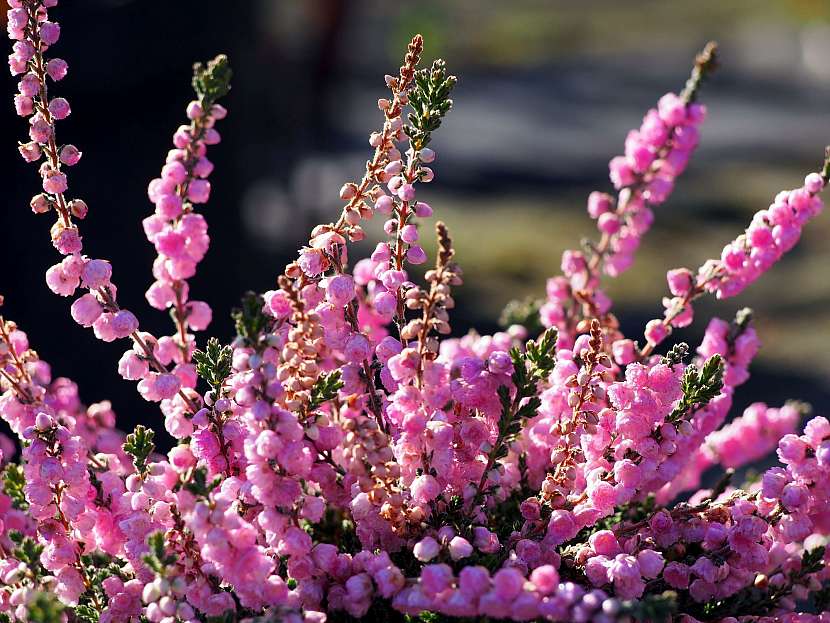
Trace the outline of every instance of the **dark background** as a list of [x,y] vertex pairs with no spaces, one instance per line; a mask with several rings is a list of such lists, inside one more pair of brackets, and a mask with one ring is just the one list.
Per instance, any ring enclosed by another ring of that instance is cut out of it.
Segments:
[[[454,316],[455,332],[495,330],[499,311],[510,298],[544,294],[544,278],[557,272],[561,252],[592,231],[583,204],[591,189],[608,189],[607,160],[621,151],[625,135],[665,91],[682,89],[695,53],[711,37],[721,42],[723,67],[702,91],[710,112],[699,151],[670,201],[660,209],[633,270],[609,285],[625,328],[636,337],[647,319],[661,314],[667,268],[698,265],[721,250],[780,189],[799,186],[805,173],[817,167],[830,137],[830,10],[824,0],[583,1],[474,1],[399,3],[365,0],[243,1],[73,0],[52,11],[63,32],[53,52],[69,62],[69,75],[51,91],[69,99],[74,113],[57,127],[59,141],[75,143],[85,155],[69,172],[70,194],[87,200],[91,214],[81,225],[87,254],[112,260],[120,302],[137,314],[144,329],[159,335],[172,332],[170,320],[143,300],[154,253],[139,224],[152,210],[145,187],[158,172],[190,98],[190,64],[227,52],[236,71],[220,145],[211,148],[213,194],[202,211],[209,221],[212,246],[191,284],[192,298],[209,301],[215,312],[209,333],[227,341],[233,332],[228,314],[244,290],[267,290],[315,223],[336,218],[340,184],[359,176],[368,153],[367,135],[381,120],[374,102],[385,94],[382,75],[395,72],[407,40],[417,31],[426,35],[426,61],[441,54],[460,78],[453,110],[436,138],[436,183],[420,192],[451,228],[466,278]],[[26,137],[25,120],[15,117],[11,103],[16,81],[6,74],[0,169],[4,183],[0,283],[6,317],[15,318],[56,373],[78,381],[85,402],[111,398],[123,428],[161,421],[156,406],[144,402],[115,371],[126,342],[103,344],[69,318],[70,299],[57,298],[45,287],[43,274],[59,258],[49,242],[50,216],[31,214],[27,201],[40,188],[37,171],[17,157],[15,142]],[[712,312],[728,319],[742,305],[754,306],[764,347],[753,381],[739,392],[739,403],[806,398],[820,410],[829,403],[825,380],[830,371],[830,281],[827,277],[830,225],[826,216],[809,226],[801,245],[760,282],[734,301],[700,303],[696,324],[678,337],[695,344]]]

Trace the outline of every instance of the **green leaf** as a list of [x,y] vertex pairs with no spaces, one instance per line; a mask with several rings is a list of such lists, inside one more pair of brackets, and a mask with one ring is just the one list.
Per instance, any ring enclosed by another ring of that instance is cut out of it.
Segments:
[[193,352],[193,359],[196,365],[197,374],[207,382],[214,390],[218,392],[222,384],[232,372],[232,360],[233,352],[231,346],[224,346],[215,338],[210,338],[204,351],[198,349]]
[[337,392],[345,385],[341,378],[341,373],[338,369],[329,373],[320,376],[313,387],[308,409],[312,411],[318,408],[326,402],[333,399],[337,396]]
[[683,395],[678,404],[669,416],[668,422],[678,422],[694,410],[704,407],[719,394],[723,386],[724,361],[720,355],[715,354],[706,361],[700,371],[695,365],[691,364],[686,368],[681,384]]
[[11,540],[17,545],[12,552],[14,558],[27,565],[30,571],[35,578],[39,578],[43,573],[43,569],[41,565],[40,558],[44,546],[39,544],[31,537],[22,535],[16,531],[10,534]]
[[819,546],[809,550],[804,550],[802,557],[802,565],[799,573],[805,574],[814,573],[822,569],[824,565],[823,560],[825,552],[825,546]]
[[232,309],[231,316],[234,321],[237,335],[241,338],[250,346],[256,345],[262,335],[268,328],[270,320],[263,312],[264,302],[263,297],[252,292],[247,292],[243,297],[241,301],[241,307]]
[[155,444],[153,443],[154,431],[142,425],[137,425],[132,433],[127,436],[125,442],[122,447],[125,453],[131,456],[133,464],[137,472],[142,476],[146,474],[148,458],[155,449]]
[[817,590],[810,593],[810,601],[814,608],[814,612],[825,612],[830,610],[830,581],[825,581],[820,589]]
[[688,356],[689,352],[689,345],[682,341],[681,343],[675,344],[664,357],[663,356],[660,362],[671,367],[683,363]]
[[165,547],[164,532],[158,531],[149,535],[147,542],[151,551],[143,556],[143,561],[155,572],[161,574],[165,568],[175,563],[177,558],[174,555],[168,554]]
[[27,510],[29,506],[24,493],[25,479],[23,469],[20,465],[13,463],[9,463],[4,469],[2,474],[3,482],[3,490],[11,499],[13,507],[19,510]]
[[543,299],[528,298],[522,301],[518,300],[512,300],[506,305],[501,313],[499,320],[499,325],[506,329],[512,325],[520,325],[525,327],[529,333],[534,334],[541,332],[543,328],[539,316],[539,311],[544,301]]
[[46,592],[37,592],[34,598],[27,605],[27,620],[31,623],[62,623],[64,618],[64,607],[54,593]]
[[101,613],[91,605],[83,604],[84,605],[79,605],[74,608],[74,620],[85,623],[98,623],[101,617]]
[[[537,342],[532,340],[527,343],[526,352],[526,357],[530,364],[530,375],[535,382],[546,379],[556,364],[555,351],[558,335],[556,328],[547,328]],[[535,386],[531,389],[535,392]]]
[[414,84],[409,93],[409,103],[411,110],[408,116],[409,124],[404,127],[405,133],[409,136],[412,147],[417,152],[427,146],[431,139],[431,133],[440,127],[443,118],[452,107],[453,103],[449,96],[457,81],[455,76],[447,75],[445,62],[437,58],[429,69],[418,70],[414,77]]
[[211,482],[207,482],[207,472],[205,468],[200,467],[193,470],[190,479],[184,484],[184,488],[199,497],[206,498],[209,494],[221,481],[221,475],[216,476]]
[[641,621],[645,623],[659,623],[671,621],[673,616],[678,610],[677,595],[674,591],[666,591],[660,594],[646,594],[640,600],[627,601],[623,602],[620,614],[626,614],[632,617],[636,621]]
[[521,430],[521,423],[536,416],[541,400],[538,396],[537,383],[546,379],[556,364],[555,351],[557,340],[557,329],[551,328],[545,331],[537,341],[528,340],[524,353],[517,348],[511,349],[510,354],[514,367],[511,379],[515,388],[515,395],[511,398],[511,389],[503,385],[498,387],[497,391],[502,409],[498,425],[498,433],[496,441],[488,457],[488,464],[492,464],[508,455],[510,445],[516,438]]
[[229,93],[232,72],[228,58],[225,54],[220,54],[205,64],[195,63],[193,67],[193,87],[200,100],[202,106],[206,111],[219,99]]

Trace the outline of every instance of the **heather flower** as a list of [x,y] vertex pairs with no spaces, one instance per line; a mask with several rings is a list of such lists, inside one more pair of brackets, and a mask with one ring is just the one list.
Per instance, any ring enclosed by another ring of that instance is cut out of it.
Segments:
[[[454,82],[442,60],[418,70],[424,41],[415,36],[398,73],[385,78],[390,93],[377,101],[383,125],[368,138],[373,151],[362,177],[339,188],[342,211],[337,221],[317,226],[270,292],[246,297],[234,316],[237,334],[230,345],[196,339],[213,319],[208,303],[192,298],[190,280],[210,247],[207,219],[196,210],[211,194],[209,148],[222,140],[216,125],[228,112],[216,101],[230,88],[227,58],[194,67],[195,99],[189,103],[158,176],[146,186],[152,212],[141,225],[156,254],[146,300],[174,320],[169,336],[142,332],[136,315],[120,306],[110,262],[84,255],[79,222],[89,213],[84,200],[70,197],[66,167],[79,164],[80,149],[57,141],[56,126],[72,109],[61,96],[46,100],[47,82],[67,75],[66,62],[45,57],[61,32],[49,13],[56,0],[12,0],[7,25],[13,44],[8,66],[19,79],[14,110],[29,119],[29,139],[18,147],[25,162],[39,162],[43,191],[29,202],[34,214],[54,213],[50,239],[63,258],[45,273],[50,290],[71,297],[70,316],[103,340],[130,339],[117,368],[146,401],[156,402],[175,445],[164,455],[157,452],[152,431],[140,426],[125,437],[108,402],[84,406],[72,381],[53,375],[15,324],[0,317],[0,414],[22,441],[19,463],[5,466],[0,505],[1,611],[15,620],[31,618],[26,606],[35,593],[60,602],[70,617],[117,623],[141,619],[162,622],[245,617],[318,622],[344,613],[352,617],[428,616],[611,623],[669,608],[685,621],[693,614],[732,622],[763,613],[785,620],[814,620],[798,612],[798,602],[815,600],[827,577],[827,554],[811,546],[830,534],[824,494],[830,489],[830,421],[816,416],[799,430],[800,406],[754,403],[739,417],[729,415],[736,387],[745,382],[760,344],[749,313],[741,310],[732,324],[713,318],[691,362],[686,344],[653,354],[675,329],[694,322],[693,300],[708,291],[724,299],[754,282],[796,243],[804,226],[819,213],[830,164],[807,176],[800,188],[780,193],[720,255],[697,271],[669,270],[664,315],[647,323],[643,346],[624,334],[600,281],[628,269],[661,204],[666,202],[697,145],[707,109],[696,101],[702,79],[714,65],[714,45],[706,46],[683,92],[662,96],[608,164],[615,195],[594,191],[587,200],[588,215],[597,222],[599,241],[562,254],[561,275],[550,278],[539,314],[547,329],[540,337],[519,323],[498,334],[450,337],[454,289],[462,280],[447,226],[438,221],[435,264],[422,276],[408,266],[428,261],[421,223],[434,209],[417,198],[436,175],[430,139],[449,110]],[[361,222],[382,213],[384,236],[368,257],[352,263],[350,244],[368,236]],[[775,449],[780,463],[741,489],[729,482],[732,469],[763,459]],[[725,471],[713,489],[701,489],[703,472]],[[0,437],[4,462],[16,452],[9,439]],[[21,559],[37,545],[39,564]]]

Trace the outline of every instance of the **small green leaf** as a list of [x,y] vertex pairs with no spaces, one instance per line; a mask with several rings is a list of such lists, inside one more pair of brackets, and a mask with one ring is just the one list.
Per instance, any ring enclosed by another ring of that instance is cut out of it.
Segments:
[[454,75],[447,76],[445,61],[438,59],[433,62],[431,68],[419,70],[415,73],[414,84],[409,93],[409,104],[412,111],[408,116],[409,124],[404,127],[405,133],[409,136],[412,147],[416,153],[428,145],[431,139],[431,133],[440,127],[443,118],[452,107],[453,103],[449,96],[458,79]]
[[232,362],[233,352],[230,346],[224,346],[215,338],[210,338],[204,351],[198,349],[193,352],[193,359],[196,365],[197,374],[207,382],[214,390],[218,392],[222,384],[232,372]]
[[252,346],[256,345],[262,335],[268,328],[270,320],[263,312],[264,302],[263,297],[252,292],[248,292],[243,297],[241,301],[241,307],[232,309],[231,316],[234,321],[236,330],[238,337],[242,338],[248,345]]
[[689,352],[689,345],[682,341],[681,343],[675,344],[661,360],[662,363],[671,367],[683,363],[688,356]]
[[220,54],[205,64],[195,63],[193,67],[193,87],[201,102],[204,109],[208,110],[218,99],[224,96],[229,92],[232,72],[228,58],[225,54]]
[[825,546],[819,546],[809,550],[804,550],[802,557],[802,566],[800,571],[802,574],[815,573],[823,568],[823,560],[825,552]]
[[503,328],[507,328],[512,325],[520,325],[525,327],[529,333],[534,334],[541,332],[542,328],[541,322],[539,316],[539,311],[544,301],[541,299],[528,298],[522,301],[518,300],[513,300],[508,303],[503,310],[499,319],[499,323]]
[[337,392],[345,385],[341,378],[341,374],[338,369],[327,374],[322,374],[318,379],[312,389],[312,393],[308,409],[312,411],[318,408],[326,402],[333,399],[337,396]]
[[137,425],[132,433],[127,436],[125,442],[122,447],[125,453],[131,456],[136,471],[142,476],[146,474],[148,458],[155,449],[155,444],[153,443],[154,431],[142,425]]
[[176,562],[176,556],[167,553],[165,546],[164,533],[160,531],[149,534],[147,541],[151,551],[143,556],[143,560],[151,569],[157,573],[162,573],[166,567],[170,566]]
[[207,473],[205,468],[200,467],[193,470],[190,479],[184,484],[184,488],[199,497],[206,498],[214,488],[220,484],[221,480],[221,476],[217,476],[210,482],[207,481]]
[[93,605],[83,604],[75,607],[73,612],[74,614],[74,620],[84,623],[98,623],[101,619],[101,613],[92,606]]
[[27,615],[26,620],[31,623],[62,623],[64,619],[64,607],[53,592],[37,592],[34,598],[29,601],[27,607]]
[[3,491],[11,498],[12,504],[16,509],[25,511],[29,506],[24,493],[25,479],[23,469],[19,464],[9,463],[3,470]]
[[715,354],[706,361],[699,371],[696,365],[691,364],[686,368],[681,384],[683,395],[678,404],[669,416],[668,421],[677,422],[686,417],[691,411],[704,407],[719,394],[723,386],[724,362],[720,355]]
[[661,623],[671,621],[673,616],[678,610],[678,595],[673,591],[666,591],[660,594],[646,594],[641,599],[623,602],[620,614],[627,614],[636,621],[641,621],[645,623]]
[[14,558],[27,565],[30,571],[35,578],[39,578],[44,572],[40,561],[40,557],[44,547],[35,541],[32,537],[25,536],[15,531],[9,534],[11,540],[17,545],[12,552]]

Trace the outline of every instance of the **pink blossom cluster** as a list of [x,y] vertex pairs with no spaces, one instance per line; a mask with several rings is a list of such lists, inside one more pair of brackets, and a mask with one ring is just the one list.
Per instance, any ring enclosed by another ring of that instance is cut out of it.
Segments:
[[[182,354],[176,354],[175,339],[159,339],[139,330],[139,323],[134,313],[119,306],[110,262],[83,254],[82,234],[76,222],[87,218],[88,206],[81,198],[69,199],[67,176],[63,168],[77,164],[82,153],[72,145],[58,146],[55,130],[56,122],[68,116],[70,109],[66,99],[48,96],[49,83],[63,79],[67,72],[67,62],[56,58],[47,60],[46,54],[59,39],[60,27],[49,20],[47,11],[58,2],[12,2],[8,15],[8,35],[15,41],[9,63],[12,74],[21,76],[14,102],[18,114],[29,118],[29,142],[20,146],[21,156],[28,162],[40,162],[43,192],[32,198],[31,207],[34,213],[54,213],[57,219],[51,228],[52,244],[64,258],[46,271],[46,284],[56,294],[67,297],[75,295],[78,289],[88,291],[76,298],[71,307],[72,318],[84,327],[91,327],[96,337],[107,342],[130,337],[134,345],[119,362],[119,371],[124,378],[138,381],[139,392],[147,400],[158,401],[175,397],[182,387],[194,387],[196,378],[195,370],[188,368]],[[157,261],[156,271],[162,277],[191,276],[197,255],[207,249],[206,226],[198,215],[183,214],[177,229],[145,224],[148,231],[155,231],[160,250],[170,254],[180,244],[180,253],[192,253],[187,260],[177,255],[174,262]],[[186,191],[188,201],[206,200],[209,187],[199,176],[206,176],[211,166],[207,159],[192,160],[204,151],[204,143],[219,140],[213,128],[202,131],[189,143],[190,131],[180,130],[175,140],[182,150],[170,155],[167,174],[180,177]],[[203,302],[187,303],[186,284],[178,283],[182,327],[203,328],[209,322],[210,311]],[[213,119],[224,114],[218,109],[205,117],[197,127],[212,125]],[[153,185],[159,193],[168,188],[173,178],[166,177],[167,182]],[[168,200],[165,214],[173,219],[173,211]],[[189,114],[196,115],[199,106],[190,105]],[[166,366],[177,358],[176,367],[171,371]],[[182,175],[183,159],[190,168]],[[178,400],[186,402],[188,397],[182,392]]]
[[698,269],[696,277],[688,268],[672,269],[666,274],[671,297],[664,298],[664,318],[651,320],[646,326],[645,337],[647,342],[646,353],[666,339],[673,329],[688,326],[693,320],[692,301],[705,292],[714,292],[718,298],[727,298],[738,294],[767,271],[798,242],[803,225],[823,211],[823,201],[819,195],[827,183],[826,174],[816,172],[805,176],[803,187],[778,193],[770,207],[757,212],[747,230],[724,248],[720,259],[707,261]]
[[[61,31],[48,17],[57,0],[11,0],[7,29],[14,42],[8,65],[20,79],[15,108],[30,121],[30,140],[19,149],[25,161],[39,162],[44,191],[31,201],[35,213],[56,212],[51,238],[64,259],[47,271],[47,286],[61,296],[73,296],[70,315],[104,340],[132,339],[117,368],[147,400],[159,402],[172,449],[161,454],[148,427],[120,432],[110,403],[82,405],[74,382],[53,376],[17,324],[0,316],[0,415],[18,438],[19,457],[10,439],[0,436],[3,466],[0,512],[0,616],[10,620],[188,623],[222,621],[467,620],[618,622],[826,623],[830,581],[830,509],[830,422],[819,415],[800,425],[804,409],[792,402],[776,409],[757,402],[736,418],[732,412],[735,390],[746,381],[760,340],[745,310],[732,323],[713,318],[693,358],[684,343],[656,353],[673,328],[692,323],[691,301],[709,291],[731,296],[760,276],[795,242],[801,227],[821,210],[819,195],[830,177],[830,160],[798,190],[781,193],[724,255],[698,272],[671,270],[665,318],[648,323],[644,347],[622,333],[600,281],[627,268],[653,218],[651,208],[665,201],[698,141],[705,108],[695,101],[701,80],[714,64],[713,44],[700,55],[684,92],[662,97],[609,166],[618,198],[592,193],[588,210],[597,221],[602,240],[588,252],[565,252],[562,276],[551,279],[540,315],[547,330],[532,337],[532,316],[500,333],[450,337],[454,289],[463,283],[449,230],[438,221],[436,259],[421,280],[410,267],[427,263],[421,221],[433,214],[418,184],[433,181],[431,138],[450,109],[454,80],[441,60],[420,69],[423,39],[413,37],[398,73],[385,77],[389,95],[377,101],[383,125],[368,138],[373,151],[362,176],[339,190],[344,206],[336,222],[319,225],[267,293],[247,297],[235,317],[238,334],[230,345],[193,336],[212,320],[209,306],[190,297],[188,281],[209,248],[206,219],[193,209],[209,196],[207,147],[220,141],[214,124],[227,113],[217,100],[229,90],[226,58],[194,68],[196,93],[159,177],[147,189],[155,210],[143,227],[157,254],[147,300],[154,308],[171,310],[176,332],[157,338],[141,330],[134,314],[119,307],[109,262],[84,256],[78,224],[87,214],[86,203],[69,197],[64,167],[76,164],[81,152],[55,142],[55,122],[69,113],[66,101],[48,96],[46,88],[66,74],[66,63],[45,57]],[[352,265],[348,247],[367,236],[362,223],[380,213],[386,238]],[[780,464],[741,485],[732,469],[751,465],[775,451]]]
[[608,314],[613,302],[599,286],[601,273],[615,278],[630,267],[643,237],[654,221],[653,208],[665,202],[673,190],[676,179],[683,173],[699,140],[700,128],[706,116],[706,106],[695,102],[702,78],[715,64],[715,45],[710,43],[698,57],[691,78],[681,94],[669,93],[660,98],[657,107],[649,110],[638,129],[631,130],[626,137],[624,155],[614,157],[609,164],[610,179],[617,193],[617,197],[598,191],[591,192],[588,199],[587,210],[591,218],[596,220],[601,239],[588,247],[588,251],[570,250],[563,252],[561,268],[563,275],[549,279],[547,287],[547,299],[539,311],[544,327],[557,327],[562,345],[569,346],[581,318]]
[[206,156],[207,146],[217,144],[221,138],[214,126],[216,121],[224,118],[228,112],[219,104],[214,104],[206,111],[200,101],[194,100],[187,106],[187,115],[192,123],[180,127],[172,137],[175,148],[170,150],[160,178],[152,179],[147,194],[156,207],[154,214],[143,221],[144,231],[158,253],[153,269],[156,280],[147,291],[146,296],[151,305],[158,309],[173,308],[180,333],[172,338],[183,353],[180,359],[188,362],[192,336],[188,336],[185,329],[204,330],[209,325],[212,315],[210,307],[202,301],[188,301],[189,289],[186,280],[195,274],[198,262],[204,257],[209,245],[206,219],[193,211],[194,205],[205,203],[209,196],[211,186],[207,178],[213,170],[213,164]]

